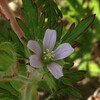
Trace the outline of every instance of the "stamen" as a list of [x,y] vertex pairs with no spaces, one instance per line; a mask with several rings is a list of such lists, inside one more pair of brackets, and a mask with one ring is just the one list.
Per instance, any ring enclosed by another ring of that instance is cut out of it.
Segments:
[[51,59],[51,56],[48,58]]
[[47,60],[47,57],[44,57],[45,60]]
[[51,61],[55,60],[53,59],[54,57],[54,51],[50,51],[49,49],[45,49],[47,50],[43,52],[43,57],[46,62]]
[[45,50],[43,53],[44,54],[46,54]]
[[54,51],[51,51],[51,53],[54,53]]

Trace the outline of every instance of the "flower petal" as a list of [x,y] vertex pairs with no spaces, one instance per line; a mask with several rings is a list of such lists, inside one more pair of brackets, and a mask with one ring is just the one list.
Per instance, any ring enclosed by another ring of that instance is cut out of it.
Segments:
[[55,56],[54,55],[54,60],[58,60],[63,59],[69,56],[74,50],[70,44],[68,43],[64,43],[60,45],[54,52]]
[[31,40],[29,40],[27,46],[29,49],[38,55],[42,54],[41,53],[41,49],[39,44],[38,43],[38,42]]
[[39,68],[43,67],[43,65],[41,61],[39,56],[37,55],[34,55],[30,56],[30,64],[32,67]]
[[53,62],[54,63],[51,63],[48,65],[47,66],[48,69],[56,79],[58,79],[63,76],[63,70],[62,72],[63,67],[58,64]]
[[45,33],[45,35],[43,41],[43,47],[44,51],[47,49],[49,49],[51,52],[52,50],[53,49],[56,42],[56,31],[55,30],[47,29]]

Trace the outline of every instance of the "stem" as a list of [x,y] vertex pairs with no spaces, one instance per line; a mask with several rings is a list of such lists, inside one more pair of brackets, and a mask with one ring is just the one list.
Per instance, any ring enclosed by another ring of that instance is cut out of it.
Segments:
[[7,5],[6,1],[4,0],[0,0],[0,8],[4,14],[7,19],[10,20],[11,26],[13,30],[16,34],[20,40],[22,44],[24,44],[23,37],[24,39],[24,34],[20,27],[19,26],[13,14],[10,10],[8,6]]
[[32,90],[33,88],[32,83],[28,83],[26,86],[24,93],[23,99],[21,100],[31,100],[32,96]]
[[16,79],[17,80],[19,80],[27,83],[32,81],[28,78],[22,75],[18,75]]
[[49,100],[53,98],[53,96],[51,95],[49,96],[44,100]]

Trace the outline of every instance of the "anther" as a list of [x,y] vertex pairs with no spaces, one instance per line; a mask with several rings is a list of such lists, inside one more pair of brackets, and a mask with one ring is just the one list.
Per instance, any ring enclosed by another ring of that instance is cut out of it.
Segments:
[[51,56],[48,58],[51,59]]
[[44,54],[46,54],[45,50],[43,53]]
[[44,57],[45,60],[47,60],[47,57]]
[[51,53],[54,53],[54,51],[51,51]]

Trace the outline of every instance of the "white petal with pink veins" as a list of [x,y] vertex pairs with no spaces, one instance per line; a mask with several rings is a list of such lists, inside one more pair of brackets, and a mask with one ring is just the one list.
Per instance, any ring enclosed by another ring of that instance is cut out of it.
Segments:
[[69,56],[74,50],[70,44],[68,43],[64,43],[60,45],[54,52],[55,56],[54,55],[54,60],[58,60],[63,59]]
[[53,49],[56,42],[56,31],[55,30],[47,29],[45,33],[45,35],[43,41],[43,47],[44,51],[47,49],[49,49],[51,52],[52,50]]
[[42,54],[41,53],[41,49],[39,44],[38,43],[38,42],[31,40],[29,40],[27,46],[29,49],[38,55]]
[[43,67],[43,65],[41,61],[39,56],[35,55],[31,55],[33,56],[30,56],[30,65],[35,68],[39,68]]
[[53,62],[47,65],[47,67],[48,69],[56,79],[58,79],[63,76],[63,73],[62,68],[63,70],[62,66],[61,66],[58,64]]

